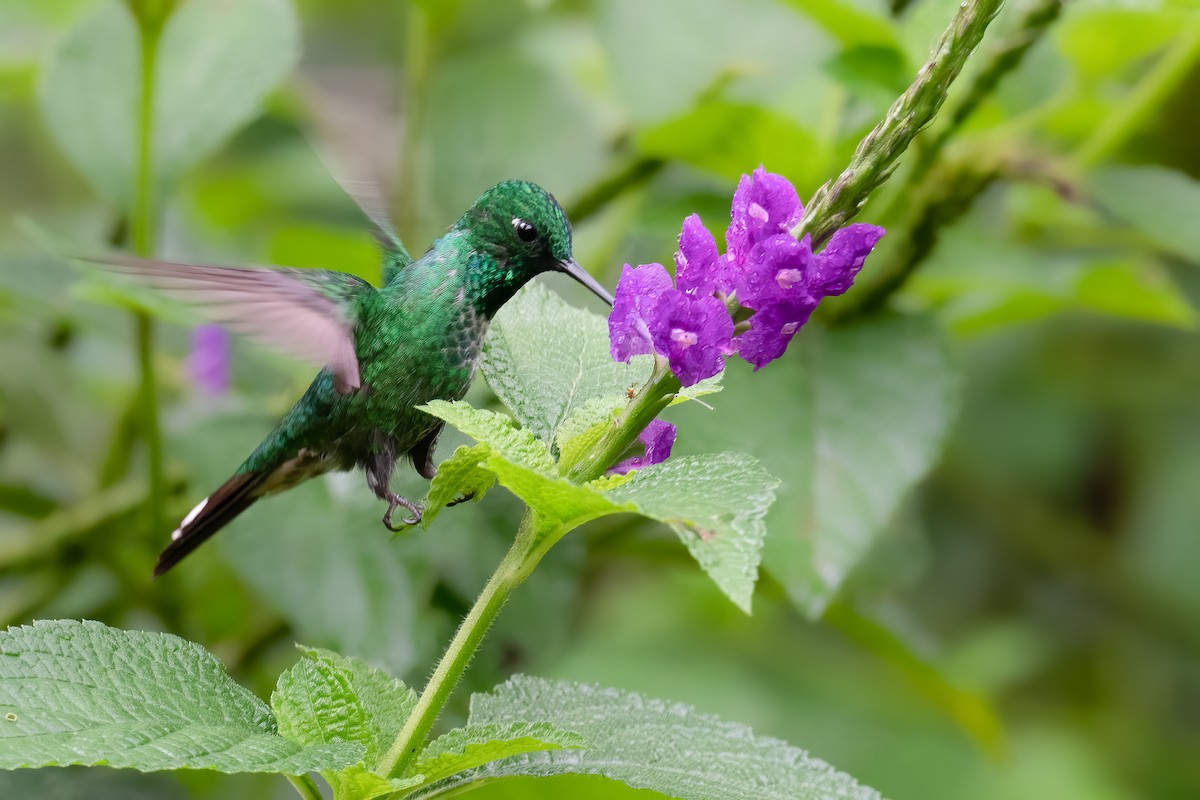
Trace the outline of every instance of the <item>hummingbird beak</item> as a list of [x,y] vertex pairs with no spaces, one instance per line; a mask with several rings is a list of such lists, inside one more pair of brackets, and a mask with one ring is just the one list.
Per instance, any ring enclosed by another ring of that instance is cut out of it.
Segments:
[[558,262],[558,270],[572,277],[590,290],[610,306],[612,306],[614,301],[612,295],[576,262],[572,259]]

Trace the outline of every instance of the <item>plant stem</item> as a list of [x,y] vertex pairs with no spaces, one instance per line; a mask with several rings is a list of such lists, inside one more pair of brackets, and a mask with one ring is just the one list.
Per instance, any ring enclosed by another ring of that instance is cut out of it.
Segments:
[[[134,205],[130,222],[134,254],[150,258],[154,250],[155,209],[152,140],[154,90],[158,44],[166,15],[140,14],[141,48],[141,94],[138,112],[138,157]],[[141,426],[148,452],[150,531],[157,531],[162,527],[164,483],[163,458],[158,408],[157,385],[154,367],[154,324],[147,312],[137,312],[135,316],[136,326],[136,345],[140,376]]]
[[1076,164],[1083,167],[1093,164],[1112,153],[1132,135],[1164,98],[1185,78],[1200,55],[1200,20],[1194,20],[1186,27],[1169,50],[1161,56],[1155,65],[1139,84],[1093,132],[1076,151],[1074,158]]
[[323,797],[315,782],[307,775],[300,776],[286,776],[297,792],[305,800],[323,800]]
[[605,473],[633,443],[642,431],[670,402],[681,387],[679,380],[670,370],[664,359],[656,359],[655,369],[648,381],[620,413],[602,438],[577,461],[572,464],[560,464],[560,469],[572,482],[581,483],[596,479]]
[[513,544],[481,592],[478,598],[458,629],[421,694],[414,709],[389,749],[381,758],[375,770],[378,774],[394,777],[400,776],[423,746],[428,734],[509,595],[521,583],[537,563],[538,557],[534,552],[536,526],[532,512],[527,511]]
[[872,191],[888,179],[897,161],[920,130],[932,121],[946,98],[950,85],[956,78],[1002,4],[1004,0],[969,0],[962,4],[950,25],[936,44],[929,60],[920,70],[915,81],[893,104],[881,122],[861,140],[850,163],[837,179],[822,186],[807,205],[805,215],[791,233],[798,239],[810,233],[814,246],[818,246],[836,230],[844,226],[855,216]]

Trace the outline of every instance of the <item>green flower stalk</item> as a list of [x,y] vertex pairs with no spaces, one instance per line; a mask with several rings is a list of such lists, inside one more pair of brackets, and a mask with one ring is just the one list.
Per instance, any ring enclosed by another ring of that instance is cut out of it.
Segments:
[[814,245],[818,245],[853,219],[871,193],[889,178],[898,160],[918,133],[934,119],[945,100],[950,86],[960,73],[966,61],[979,44],[988,26],[1001,7],[1003,0],[969,0],[962,4],[950,25],[937,42],[929,59],[918,72],[916,80],[893,104],[881,122],[861,140],[849,165],[835,180],[822,185],[807,206],[807,212],[791,232],[798,239],[810,234]]

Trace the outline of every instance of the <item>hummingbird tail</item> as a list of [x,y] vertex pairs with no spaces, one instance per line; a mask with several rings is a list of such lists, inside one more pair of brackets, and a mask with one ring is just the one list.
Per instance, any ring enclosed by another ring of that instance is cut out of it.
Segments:
[[211,495],[199,503],[183,520],[171,536],[171,542],[161,553],[153,573],[155,577],[160,577],[255,502],[259,496],[255,491],[268,475],[264,472],[248,472],[234,475]]

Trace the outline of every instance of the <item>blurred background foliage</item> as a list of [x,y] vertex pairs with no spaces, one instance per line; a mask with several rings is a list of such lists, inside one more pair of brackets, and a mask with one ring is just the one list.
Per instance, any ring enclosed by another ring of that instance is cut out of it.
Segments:
[[[1200,493],[1200,343],[1194,334],[1200,291],[1200,13],[1193,3],[1013,0],[1001,12],[944,109],[859,217],[890,229],[852,292],[826,306],[784,359],[755,376],[733,364],[723,394],[668,412],[681,429],[676,452],[751,451],[782,479],[753,618],[745,618],[704,578],[668,532],[626,519],[598,523],[563,542],[506,609],[467,680],[487,688],[515,671],[609,684],[690,703],[802,746],[892,798],[1174,798],[1200,795]],[[623,262],[669,261],[682,218],[695,210],[719,229],[738,175],[760,164],[790,177],[805,198],[842,169],[857,142],[907,84],[958,4],[947,0],[601,0],[298,1],[294,3],[215,2],[192,29],[163,34],[157,253],[185,259],[337,268],[376,279],[379,264],[362,218],[321,161],[387,179],[394,215],[409,247],[419,252],[491,182],[517,176],[547,185],[575,218],[577,259],[611,286]],[[167,532],[151,525],[134,319],[120,300],[47,249],[95,250],[129,241],[137,53],[121,51],[121,15],[108,0],[2,0],[0,21],[0,625],[67,616],[178,633],[211,649],[263,696],[303,642],[363,656],[418,684],[506,546],[520,508],[501,492],[446,514],[434,530],[389,540],[359,475],[318,480],[253,509],[178,572],[152,583],[148,571]],[[188,380],[188,320],[159,324],[153,357],[165,446],[163,513],[173,521],[229,473],[301,391],[312,372],[238,341],[232,391],[214,398]],[[291,792],[274,778],[47,771],[0,774],[2,797],[256,798]],[[654,797],[594,778],[501,781],[472,797]],[[550,277],[554,289],[584,305],[579,289]],[[494,402],[481,384],[471,401]]]

